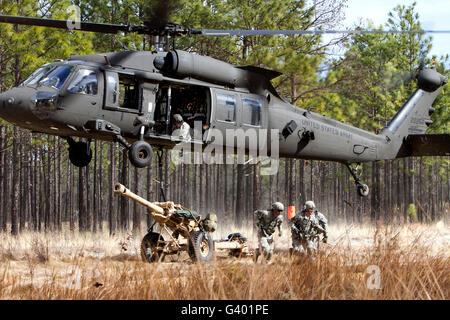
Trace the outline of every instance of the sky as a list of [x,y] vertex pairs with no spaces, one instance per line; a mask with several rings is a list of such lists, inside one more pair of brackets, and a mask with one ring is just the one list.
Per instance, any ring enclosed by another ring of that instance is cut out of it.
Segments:
[[[348,0],[345,12],[345,19],[342,24],[346,27],[351,27],[360,21],[365,22],[369,19],[377,26],[382,25],[386,29],[384,25],[388,19],[388,14],[392,9],[398,5],[410,6],[415,0]],[[450,0],[416,0],[416,10],[419,14],[419,19],[424,30],[450,30]],[[450,33],[446,34],[429,34],[433,37],[431,54],[438,56],[450,54]]]

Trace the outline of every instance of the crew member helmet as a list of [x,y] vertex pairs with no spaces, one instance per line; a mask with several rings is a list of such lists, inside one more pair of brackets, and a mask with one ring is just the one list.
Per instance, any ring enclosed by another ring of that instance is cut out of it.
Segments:
[[175,114],[173,117],[176,123],[177,122],[183,122],[183,117],[179,114]]
[[314,202],[312,201],[306,201],[304,207],[305,205],[305,210],[314,210],[316,208]]

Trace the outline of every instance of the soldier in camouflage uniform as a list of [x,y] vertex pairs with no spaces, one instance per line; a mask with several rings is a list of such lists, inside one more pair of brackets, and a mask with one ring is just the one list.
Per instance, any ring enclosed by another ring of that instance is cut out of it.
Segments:
[[322,232],[323,236],[322,242],[326,243],[328,238],[328,225],[327,220],[323,214],[317,211],[313,201],[306,201],[303,210],[291,220],[292,244],[291,252],[297,252],[308,255],[312,257],[318,252],[319,242],[319,236]]
[[279,232],[279,236],[282,236],[282,229],[283,217],[282,213],[284,210],[283,204],[279,202],[272,203],[272,209],[268,210],[256,210],[254,213],[256,222],[256,226],[258,230],[258,243],[259,247],[256,251],[255,258],[256,261],[261,253],[262,253],[266,260],[270,260],[273,254],[274,246],[273,234],[275,233],[275,229],[278,228]]

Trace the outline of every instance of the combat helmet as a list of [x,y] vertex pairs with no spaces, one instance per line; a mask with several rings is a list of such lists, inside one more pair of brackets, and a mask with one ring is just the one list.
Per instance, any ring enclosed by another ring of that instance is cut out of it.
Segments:
[[173,117],[173,118],[175,121],[176,122],[183,122],[183,117],[179,114],[175,114]]
[[284,211],[284,205],[282,203],[278,202],[274,202],[272,205],[272,209],[278,211]]
[[306,201],[304,205],[306,211],[307,210],[314,210],[316,208],[314,202],[312,201]]

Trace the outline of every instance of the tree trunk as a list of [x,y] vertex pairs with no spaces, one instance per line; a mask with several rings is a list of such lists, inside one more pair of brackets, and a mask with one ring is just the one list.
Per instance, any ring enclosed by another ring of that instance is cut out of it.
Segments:
[[171,195],[169,187],[170,182],[169,177],[170,179],[170,161],[169,152],[170,151],[166,150],[164,152],[164,162],[165,166],[164,175],[164,190],[167,202],[170,198],[171,200]]
[[304,160],[300,160],[298,161],[299,165],[299,183],[298,181],[299,189],[299,201],[300,201],[298,210],[300,210],[301,207],[306,200],[305,193],[305,165],[304,167],[305,162]]
[[417,206],[417,209],[418,219],[421,224],[423,222],[423,218],[422,199],[422,186],[423,182],[422,181],[423,167],[423,163],[422,156],[419,160],[419,174],[418,189],[418,193],[416,203],[421,204]]
[[70,177],[69,182],[70,180],[69,198],[69,227],[71,231],[75,231],[75,217],[74,206],[75,186],[75,168],[71,163],[69,158],[67,164],[69,172]]
[[[124,197],[120,197],[120,227],[122,231],[126,230],[128,229],[128,225],[129,215],[128,216],[129,208],[129,202],[128,198]],[[121,172],[121,183],[127,187],[127,188],[131,187],[129,186],[128,175],[128,168],[127,149],[123,149],[122,154],[122,160],[120,172]]]
[[5,202],[4,201],[3,182],[5,178],[4,173],[4,156],[6,152],[4,148],[4,129],[3,125],[0,125],[0,178],[0,232],[5,230],[3,230],[4,221],[6,220],[6,211],[3,210],[3,206],[1,205]]
[[259,178],[259,164],[255,164],[253,167],[253,207],[251,211],[249,211],[249,214],[252,214],[254,210],[257,210],[260,204],[260,187],[261,189]]
[[79,168],[78,173],[78,207],[79,231],[82,232],[87,231],[87,207],[85,181],[86,178],[85,173],[85,167],[83,168]]
[[39,196],[39,201],[40,205],[39,212],[39,224],[38,228],[40,232],[42,229],[42,224],[44,224],[44,230],[45,228],[45,221],[46,213],[47,207],[46,209],[47,204],[45,200],[44,201],[46,189],[46,181],[44,175],[44,152],[42,147],[39,148],[39,153],[41,161],[40,165],[39,166],[39,191],[40,189]]
[[201,164],[200,165],[200,210],[203,212],[207,210],[206,201],[206,192],[207,194],[206,187],[206,165],[207,164],[203,163]]
[[40,203],[38,203],[38,191],[40,188],[40,184],[38,183],[39,171],[38,169],[40,165],[36,158],[37,152],[37,148],[34,146],[32,146],[32,152],[33,156],[30,158],[32,159],[31,166],[33,174],[32,186],[30,186],[32,191],[32,201],[31,205],[32,211],[33,227],[33,231],[38,231],[39,217],[39,211]]
[[[98,219],[98,228],[101,233],[103,230],[103,221],[104,217],[103,206],[103,199],[104,195],[103,188],[103,158],[104,146],[104,142],[100,142],[99,168],[98,171],[98,199],[97,203]],[[109,189],[113,189],[113,185],[109,185]]]
[[[44,227],[46,232],[51,230],[51,214],[53,211],[53,203],[52,198],[53,200],[54,195],[52,195],[51,188],[52,184],[51,183],[51,176],[52,178],[51,171],[51,153],[49,148],[47,148],[47,169],[45,178],[46,190],[46,205],[45,216]],[[47,141],[49,145],[49,140],[47,140]]]
[[[147,168],[147,200],[150,201],[154,201],[153,186],[153,156],[150,164]],[[150,216],[150,214],[146,214],[147,220],[146,218],[147,225],[147,229],[153,224],[153,220]],[[147,212],[150,213],[150,209],[147,209]]]
[[244,165],[242,164],[237,164],[236,181],[236,196],[235,211],[236,217],[235,222],[238,227],[242,227],[242,221],[244,218],[244,212],[243,212],[245,205],[244,200],[245,202],[244,195],[244,176],[243,171]]
[[228,166],[225,162],[222,166],[223,166],[224,181],[223,186],[222,208],[222,212],[227,213],[229,197],[228,190]]
[[87,165],[85,168],[86,180],[85,178],[86,200],[86,214],[87,212],[86,219],[86,230],[90,232],[92,224],[93,218],[91,201],[91,197],[90,184],[91,186],[90,179],[90,165]]
[[97,232],[98,222],[99,218],[98,213],[98,199],[99,201],[98,192],[98,172],[97,168],[98,154],[98,143],[97,139],[94,143],[94,162],[93,183],[93,199],[92,204],[93,222],[92,229],[94,233]]
[[18,235],[19,231],[18,221],[19,207],[19,184],[18,159],[19,161],[18,154],[18,130],[16,126],[14,126],[13,137],[12,160],[12,183],[11,202],[12,206],[11,207],[11,235]]
[[109,234],[112,235],[115,233],[116,227],[116,216],[115,214],[116,210],[115,203],[115,199],[113,191],[113,187],[115,183],[115,171],[116,161],[115,146],[114,142],[109,144],[110,152],[110,157],[109,178],[109,186],[110,184],[109,193],[109,208],[108,212],[109,228]]
[[58,181],[58,185],[57,189],[58,191],[57,202],[58,210],[57,208],[58,220],[58,231],[62,230],[62,200],[62,181],[61,183],[62,176],[62,161],[61,157],[62,153],[61,148],[61,141],[59,137],[58,140],[58,157],[57,166],[58,170],[57,173]]
[[[134,201],[133,212],[133,233],[139,232],[140,234],[141,228],[141,205]],[[141,194],[139,192],[139,172],[137,167],[134,167],[134,189],[137,194]]]
[[296,206],[298,197],[297,192],[297,185],[296,180],[297,176],[296,171],[296,161],[293,159],[289,159],[289,187],[289,193],[288,205],[291,205]]

